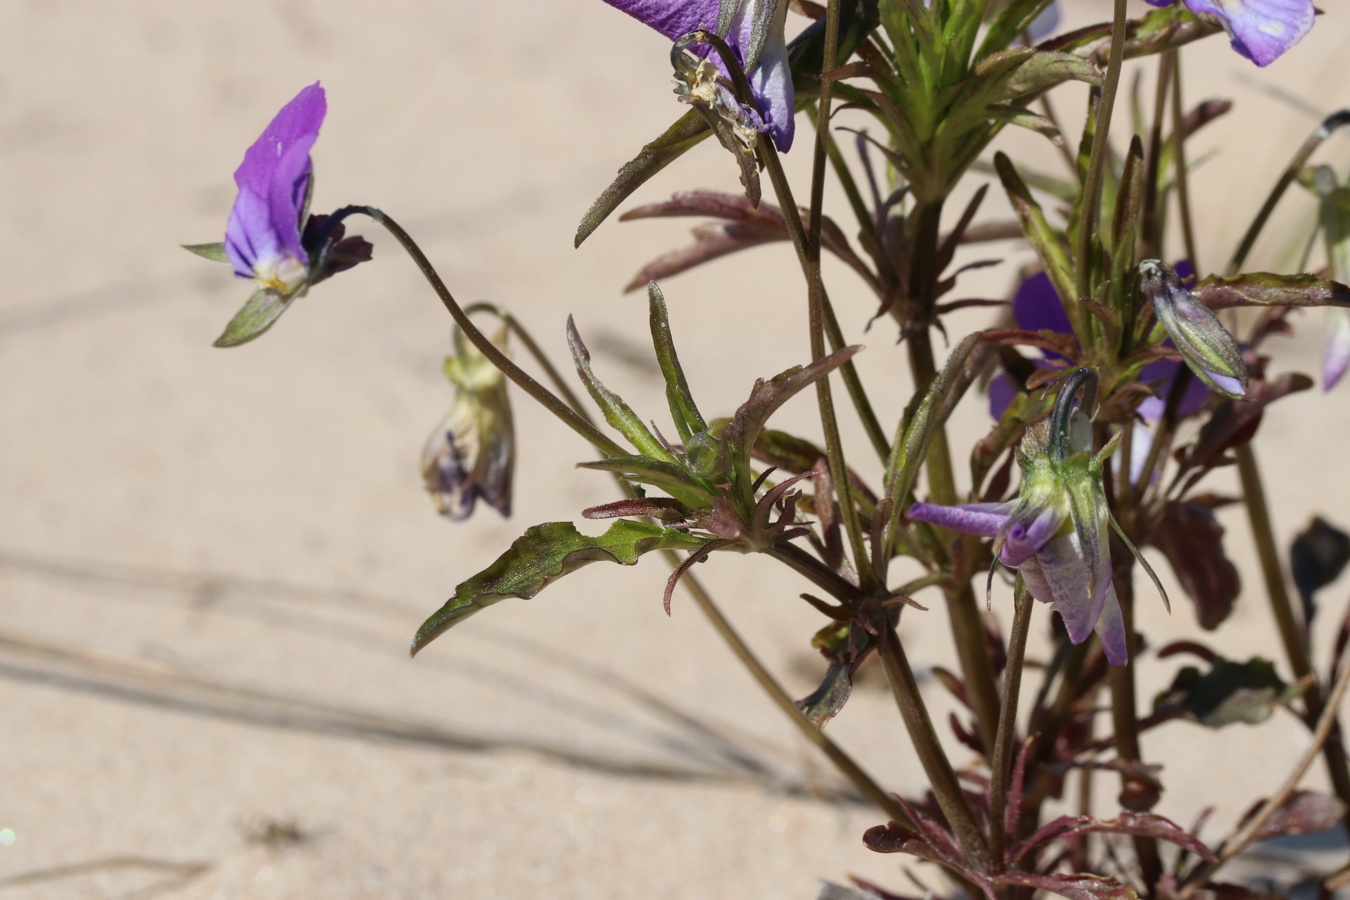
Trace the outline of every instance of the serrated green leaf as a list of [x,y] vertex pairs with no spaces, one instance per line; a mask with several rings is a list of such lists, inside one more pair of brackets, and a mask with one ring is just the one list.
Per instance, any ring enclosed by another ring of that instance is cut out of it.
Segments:
[[213,243],[191,244],[180,245],[186,250],[204,258],[214,261],[228,264],[231,262],[226,251],[224,243],[220,242]]
[[230,321],[218,339],[214,342],[214,346],[224,348],[238,346],[253,340],[268,330],[293,302],[299,294],[284,297],[274,290],[265,287],[256,291]]
[[645,553],[662,549],[698,550],[707,542],[681,531],[629,520],[618,520],[602,535],[594,537],[580,534],[571,522],[549,523],[532,527],[489,567],[457,586],[454,595],[420,627],[411,645],[413,656],[442,633],[480,610],[509,597],[529,599],[557,580],[592,562],[605,561],[631,566]]

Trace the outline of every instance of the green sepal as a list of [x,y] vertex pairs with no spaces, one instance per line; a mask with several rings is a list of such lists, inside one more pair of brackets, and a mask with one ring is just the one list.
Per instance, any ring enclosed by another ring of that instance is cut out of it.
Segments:
[[268,330],[300,294],[284,297],[276,291],[268,288],[261,288],[255,292],[231,320],[213,345],[222,348],[235,347],[253,340]]
[[226,251],[224,243],[220,242],[213,243],[191,244],[180,245],[186,250],[206,259],[217,262],[229,264],[231,262]]
[[667,309],[663,295],[656,283],[652,282],[648,285],[650,330],[658,363],[665,381],[667,401],[677,430],[682,441],[687,443],[693,435],[706,432],[707,426],[694,401],[677,355],[670,329]]
[[631,566],[645,553],[663,549],[698,550],[708,541],[680,531],[628,520],[618,520],[602,535],[594,537],[580,534],[571,522],[550,523],[533,526],[490,566],[457,586],[454,595],[420,627],[411,644],[410,652],[413,656],[442,633],[471,615],[508,597],[530,599],[556,580],[592,562],[605,561]]

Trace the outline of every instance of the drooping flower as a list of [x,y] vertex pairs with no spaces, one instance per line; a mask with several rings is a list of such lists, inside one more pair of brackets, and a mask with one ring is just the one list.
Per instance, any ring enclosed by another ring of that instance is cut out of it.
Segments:
[[301,216],[305,210],[312,168],[310,154],[326,114],[326,95],[318,82],[303,89],[279,111],[258,139],[249,147],[234,176],[239,191],[227,224],[225,246],[237,276],[254,280],[286,297],[306,286],[310,258],[301,241]]
[[[740,0],[725,37],[728,43],[740,56],[758,106],[758,117],[780,151],[786,152],[792,144],[794,133],[794,93],[784,34],[787,0]],[[690,32],[700,29],[715,31],[718,25],[721,0],[604,0],[610,5],[645,23],[673,41]],[[721,70],[721,62],[715,52],[708,57]],[[767,22],[767,28],[756,29],[756,22]]]
[[[1073,643],[1081,643],[1095,630],[1111,665],[1124,665],[1128,660],[1127,637],[1113,585],[1108,530],[1112,522],[1103,487],[1102,466],[1115,448],[1115,439],[1094,456],[1091,424],[1085,411],[1095,404],[1096,374],[1090,369],[1076,369],[1065,378],[1050,418],[1028,430],[1018,454],[1023,477],[1017,501],[1006,503],[980,503],[951,506],[917,503],[910,507],[907,517],[970,534],[993,538],[996,561],[1019,571],[1033,597],[1057,610]],[[1075,406],[1075,396],[1083,390],[1082,408]]]
[[[1315,9],[1313,0],[1185,0],[1185,5],[1196,15],[1213,20],[1225,30],[1235,51],[1260,66],[1266,66],[1287,51],[1310,31],[1314,23]],[[1147,0],[1151,5],[1162,7],[1171,6],[1176,0]]]
[[[1013,315],[1018,328],[1029,331],[1047,331],[1058,334],[1073,334],[1072,326],[1048,275],[1041,270],[1020,282],[1013,301]],[[1156,394],[1141,401],[1137,411],[1145,420],[1156,421],[1162,418],[1170,386],[1181,368],[1181,362],[1169,359],[1159,359],[1144,365],[1137,379],[1145,385],[1156,385]],[[991,381],[988,389],[991,415],[999,420],[1018,391],[1007,375],[1000,373]],[[1209,389],[1199,380],[1189,380],[1185,386],[1178,415],[1185,417],[1199,410],[1209,395]],[[1051,368],[1062,363],[1063,357],[1049,351],[1031,360],[1039,368]],[[1177,262],[1176,270],[1183,278],[1192,276],[1193,271],[1188,261]],[[1142,443],[1136,440],[1132,445],[1137,453]]]
[[[443,370],[456,389],[454,404],[446,417],[429,438],[423,451],[422,468],[424,483],[438,512],[456,521],[468,518],[480,498],[506,516],[510,515],[512,482],[515,458],[513,421],[505,376],[470,343],[457,327],[454,336],[455,355],[446,358]],[[493,342],[499,346],[505,343],[505,331],[493,336]]]
[[1145,260],[1139,264],[1140,291],[1151,301],[1155,315],[1175,344],[1183,359],[1196,376],[1213,390],[1236,399],[1245,397],[1248,381],[1247,368],[1236,342],[1214,313],[1191,294],[1175,270],[1157,260]]
[[371,258],[371,245],[358,236],[346,237],[342,221],[308,213],[312,179],[311,152],[326,114],[326,97],[318,82],[305,88],[279,111],[258,139],[250,146],[234,175],[238,193],[226,226],[224,243],[191,245],[186,248],[203,256],[231,264],[237,276],[253,281],[258,289],[227,326],[215,346],[237,346],[263,334],[298,296],[302,296],[314,284]]

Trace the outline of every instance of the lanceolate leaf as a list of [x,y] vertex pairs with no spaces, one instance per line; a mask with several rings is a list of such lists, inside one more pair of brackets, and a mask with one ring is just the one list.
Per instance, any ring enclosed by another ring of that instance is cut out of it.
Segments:
[[674,463],[675,459],[654,436],[619,395],[607,389],[593,373],[590,363],[590,355],[575,326],[573,319],[569,315],[567,323],[567,338],[576,369],[591,396],[602,411],[607,422],[626,437],[641,454],[656,460]]
[[597,199],[583,217],[574,239],[574,246],[579,247],[613,211],[625,199],[644,183],[688,150],[709,136],[713,132],[697,109],[689,111],[660,136],[645,146],[636,158],[621,167],[618,177]]
[[412,643],[410,652],[414,655],[442,633],[478,611],[509,597],[529,599],[560,578],[592,562],[607,561],[632,566],[642,554],[659,549],[697,550],[707,542],[681,531],[620,519],[599,537],[584,536],[569,522],[542,524],[531,528],[488,568],[460,584],[451,598],[420,627]]
[[1269,661],[1256,657],[1245,663],[1237,663],[1221,658],[1213,660],[1210,670],[1203,674],[1196,667],[1186,666],[1178,673],[1171,687],[1155,699],[1155,709],[1170,707],[1179,709],[1189,718],[1209,728],[1219,728],[1235,723],[1257,724],[1269,718],[1277,705],[1289,702],[1299,691],[1279,678]]
[[705,432],[708,428],[694,401],[677,355],[670,329],[667,309],[661,289],[653,282],[648,287],[650,329],[657,359],[665,381],[667,398],[671,413],[681,440],[688,442],[692,435]]

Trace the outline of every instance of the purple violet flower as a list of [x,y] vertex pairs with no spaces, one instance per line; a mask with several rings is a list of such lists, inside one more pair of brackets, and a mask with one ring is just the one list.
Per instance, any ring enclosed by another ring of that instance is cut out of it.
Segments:
[[[1314,23],[1315,9],[1313,0],[1185,0],[1185,5],[1196,15],[1213,20],[1225,30],[1235,51],[1260,66],[1266,66],[1287,51],[1310,31]],[[1153,6],[1164,7],[1173,5],[1176,0],[1146,0]]]
[[[1044,330],[1059,334],[1073,334],[1072,326],[1048,275],[1043,270],[1023,280],[1014,295],[1013,314],[1018,328],[1031,331]],[[1183,365],[1175,360],[1156,360],[1144,366],[1139,376],[1140,383],[1158,385],[1155,396],[1145,399],[1138,407],[1139,414],[1148,421],[1158,421],[1163,417],[1168,389]],[[1006,374],[1000,373],[991,380],[988,388],[990,415],[999,420],[1019,391]],[[1209,389],[1198,380],[1192,379],[1186,386],[1179,411],[1180,416],[1184,417],[1197,412],[1209,396]],[[1054,368],[1064,358],[1050,351],[1042,351],[1042,355],[1032,360],[1037,368]],[[1177,262],[1176,272],[1184,278],[1190,278],[1195,273],[1188,261]]]
[[[1018,454],[1022,477],[1017,502],[942,506],[918,502],[909,508],[907,517],[969,534],[993,538],[995,561],[1018,570],[1034,598],[1051,606],[1060,615],[1072,643],[1081,644],[1095,630],[1110,664],[1120,666],[1128,662],[1128,641],[1112,580],[1109,533],[1112,521],[1103,486],[1102,467],[1117,445],[1115,438],[1094,456],[1091,424],[1084,411],[1095,403],[1096,375],[1090,369],[1078,369],[1066,376],[1051,417],[1028,430]],[[1083,389],[1083,409],[1075,408],[1074,396]]]
[[[785,152],[790,149],[794,134],[794,91],[784,35],[787,0],[740,0],[726,37],[728,44],[740,55],[758,106],[759,117],[779,150]],[[721,0],[604,0],[610,5],[650,26],[672,41],[701,28],[714,32],[718,23]],[[766,3],[775,3],[771,28],[756,58],[749,58],[754,43],[753,28],[758,7]],[[722,64],[715,52],[709,57],[721,70]]]
[[1237,343],[1212,310],[1205,306],[1186,288],[1180,275],[1172,268],[1156,260],[1145,260],[1139,264],[1140,291],[1151,303],[1156,317],[1178,349],[1183,359],[1197,378],[1213,390],[1235,399],[1242,399],[1246,394],[1248,382],[1247,368]]
[[279,111],[258,139],[248,150],[234,175],[239,192],[227,224],[225,247],[237,276],[252,279],[286,298],[302,290],[309,280],[309,256],[301,240],[301,218],[305,210],[312,166],[309,153],[317,138],[326,112],[326,97],[318,82],[305,88]]
[[315,284],[371,258],[372,246],[359,236],[346,237],[342,219],[353,207],[335,216],[309,215],[309,196],[312,186],[312,164],[310,155],[326,113],[326,97],[318,82],[305,88],[279,111],[258,139],[250,146],[234,176],[239,191],[229,218],[224,243],[184,245],[186,249],[211,260],[230,263],[238,277],[252,280],[257,288],[214,344],[219,347],[232,347],[251,341],[269,329],[293,302]]

